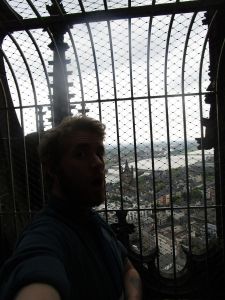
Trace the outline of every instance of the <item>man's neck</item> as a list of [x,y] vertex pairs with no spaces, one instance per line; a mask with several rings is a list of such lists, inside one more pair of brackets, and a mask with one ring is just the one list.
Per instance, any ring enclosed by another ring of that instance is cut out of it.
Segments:
[[77,204],[76,201],[76,199],[71,199],[71,197],[64,195],[61,193],[56,193],[52,191],[51,194],[52,199],[53,197],[53,201],[57,201],[59,203],[59,207],[62,207],[62,211],[58,211],[61,213],[66,213],[67,216],[72,217],[73,220],[78,223],[83,224],[87,223],[90,217],[90,212],[91,214],[92,208],[90,207],[82,206]]

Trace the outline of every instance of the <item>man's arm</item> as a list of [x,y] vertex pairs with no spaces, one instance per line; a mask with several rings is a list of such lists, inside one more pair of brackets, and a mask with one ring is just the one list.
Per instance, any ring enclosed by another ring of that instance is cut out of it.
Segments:
[[61,300],[61,298],[59,294],[55,288],[47,284],[38,283],[34,283],[27,286],[26,286],[20,290],[14,300],[41,300]]
[[142,298],[142,285],[140,276],[137,271],[132,264],[128,258],[127,257],[125,261],[124,274],[124,280],[125,292],[125,296],[126,300],[141,300]]

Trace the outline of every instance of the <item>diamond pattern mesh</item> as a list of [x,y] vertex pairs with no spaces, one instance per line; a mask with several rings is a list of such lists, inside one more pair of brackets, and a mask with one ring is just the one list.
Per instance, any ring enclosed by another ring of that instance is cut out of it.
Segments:
[[[196,252],[205,247],[207,240],[215,238],[216,234],[215,224],[216,220],[215,209],[206,207],[206,203],[215,204],[213,154],[211,150],[203,152],[197,151],[195,138],[201,136],[202,132],[200,120],[202,115],[208,117],[209,109],[203,100],[209,82],[208,73],[209,60],[206,40],[207,28],[202,25],[203,13],[198,13],[195,18],[192,14],[157,16],[150,18],[136,18],[74,25],[64,36],[64,41],[68,46],[66,53],[68,77],[68,88],[70,96],[67,101],[71,104],[71,115],[80,114],[82,106],[88,115],[101,120],[107,125],[106,152],[106,205],[99,208],[106,211],[107,218],[111,224],[116,221],[115,211],[121,209],[127,210],[127,221],[135,225],[135,231],[130,237],[131,248],[135,252],[146,255],[158,245],[159,249],[159,257],[156,262],[160,270],[165,273],[180,272],[185,264],[185,257],[181,246],[192,247]],[[52,113],[53,90],[52,67],[53,54],[48,45],[52,42],[47,31],[33,30],[29,32],[15,32],[4,39],[2,48],[6,56],[5,62],[7,78],[14,107],[25,135],[37,131],[50,128],[54,117]],[[34,14],[27,1],[8,1],[12,8],[25,18],[33,18]],[[104,10],[104,3],[100,1],[83,1],[85,11]],[[81,12],[77,1],[63,1],[65,10],[72,13]],[[41,16],[48,16],[45,7],[51,1],[37,1],[35,5]],[[108,9],[127,7],[127,1],[107,1]],[[152,1],[131,1],[131,6],[146,5]],[[177,1],[155,1],[157,5]],[[186,41],[189,28],[191,34]]]

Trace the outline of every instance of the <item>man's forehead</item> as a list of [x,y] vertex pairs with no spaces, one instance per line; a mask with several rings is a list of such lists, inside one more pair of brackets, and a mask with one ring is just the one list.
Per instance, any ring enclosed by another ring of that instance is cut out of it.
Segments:
[[86,145],[96,144],[103,145],[103,138],[94,132],[81,130],[78,130],[74,132],[65,139],[65,144],[81,145],[87,144]]

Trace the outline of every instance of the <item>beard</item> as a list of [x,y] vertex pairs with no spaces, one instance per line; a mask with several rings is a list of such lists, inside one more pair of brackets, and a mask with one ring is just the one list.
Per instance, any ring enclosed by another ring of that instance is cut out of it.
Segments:
[[58,174],[59,184],[59,188],[61,191],[64,198],[68,201],[71,208],[82,209],[87,209],[98,206],[104,202],[105,200],[105,186],[103,185],[98,185],[87,183],[82,182],[77,178],[74,176],[69,176],[62,170],[60,170]]

